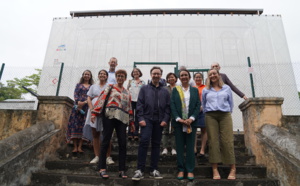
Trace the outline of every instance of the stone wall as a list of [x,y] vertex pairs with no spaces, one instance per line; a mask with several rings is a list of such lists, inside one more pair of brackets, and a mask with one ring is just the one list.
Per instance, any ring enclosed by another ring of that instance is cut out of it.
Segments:
[[39,96],[38,99],[39,100],[38,107],[38,111],[37,120],[40,121],[51,121],[55,124],[56,128],[64,129],[68,126],[67,125],[71,112],[74,102],[73,100],[68,97],[62,96]]
[[30,184],[30,179],[32,172],[39,170],[44,167],[45,161],[56,157],[56,152],[59,148],[64,146],[61,140],[61,129],[55,129],[55,125],[51,122],[42,122],[36,124],[5,139],[0,141],[0,147],[1,151],[0,156],[0,181],[1,185],[26,185]]
[[256,163],[266,166],[268,176],[272,178],[276,178],[280,180],[281,185],[288,186],[300,185],[300,141],[299,134],[293,129],[300,129],[300,116],[295,116],[291,117],[282,115],[281,106],[283,102],[283,98],[277,98],[269,97],[267,98],[251,98],[239,105],[239,107],[243,113],[243,117],[245,144],[249,154],[256,156]]
[[37,111],[35,110],[0,110],[0,136],[0,140],[4,139],[18,132],[30,127],[36,123]]
[[[4,139],[0,140],[0,147],[1,151],[0,156],[0,181],[1,185],[26,185],[30,184],[31,174],[44,168],[46,160],[52,160],[58,158],[57,151],[60,149],[66,149],[65,134],[65,128],[66,128],[73,104],[73,100],[67,97],[47,96],[38,97],[39,100],[38,111],[14,110],[0,110],[0,118],[3,118],[0,124],[5,130],[2,134],[11,134]],[[12,128],[14,132],[8,133]]]

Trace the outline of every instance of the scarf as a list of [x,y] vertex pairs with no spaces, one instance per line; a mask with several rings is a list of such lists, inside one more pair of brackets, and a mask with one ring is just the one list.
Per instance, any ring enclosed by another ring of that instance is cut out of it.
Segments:
[[[181,86],[176,86],[176,88],[179,94],[182,107],[182,119],[184,120],[188,119],[188,107],[187,109],[186,104],[184,100],[184,94],[183,90]],[[188,125],[183,125],[183,132],[187,132],[187,134],[190,134],[192,131],[192,129],[190,125],[186,126]]]

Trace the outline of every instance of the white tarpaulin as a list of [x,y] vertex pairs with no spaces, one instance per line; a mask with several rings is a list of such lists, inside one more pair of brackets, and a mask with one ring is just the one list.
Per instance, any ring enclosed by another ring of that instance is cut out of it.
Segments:
[[[43,95],[55,95],[57,88],[61,61],[64,63],[64,67],[59,95],[72,97],[75,86],[85,69],[91,70],[96,81],[99,69],[108,69],[108,60],[113,56],[118,59],[118,69],[125,69],[130,77],[134,61],[141,62],[176,62],[190,69],[209,69],[212,62],[219,62],[222,73],[226,73],[232,82],[249,97],[252,96],[247,59],[248,55],[251,60],[256,97],[284,97],[283,114],[293,115],[300,114],[300,106],[295,79],[281,17],[277,16],[253,15],[220,15],[175,14],[171,15],[136,15],[62,18],[54,18],[53,23],[39,87],[38,94]],[[234,101],[235,105],[233,113],[234,123],[234,129],[243,130],[241,113],[237,107],[243,100],[234,94]],[[150,78],[149,71],[151,66],[139,66],[144,74],[142,79],[146,80]],[[168,72],[173,71],[174,66],[162,66],[164,70],[163,78]]]

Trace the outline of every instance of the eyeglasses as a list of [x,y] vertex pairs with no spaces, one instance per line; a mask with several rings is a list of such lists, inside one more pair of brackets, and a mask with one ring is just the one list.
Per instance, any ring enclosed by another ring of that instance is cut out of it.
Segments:
[[160,73],[152,73],[152,75],[156,75],[160,76],[162,74]]
[[123,75],[118,75],[115,77],[120,78],[125,78],[125,76]]

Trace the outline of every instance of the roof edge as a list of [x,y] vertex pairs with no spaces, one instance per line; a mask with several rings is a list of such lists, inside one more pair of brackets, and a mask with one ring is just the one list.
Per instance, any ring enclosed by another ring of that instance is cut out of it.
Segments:
[[209,9],[196,8],[192,9],[140,9],[108,10],[100,10],[80,11],[70,11],[70,15],[73,17],[77,17],[96,16],[105,16],[126,15],[140,15],[161,14],[211,14],[243,14],[260,15],[263,13],[263,9]]

